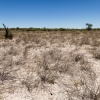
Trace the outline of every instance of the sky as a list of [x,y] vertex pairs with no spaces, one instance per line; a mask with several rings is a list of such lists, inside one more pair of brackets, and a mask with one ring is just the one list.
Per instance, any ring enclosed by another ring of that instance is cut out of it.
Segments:
[[32,27],[35,28],[44,28],[42,27],[51,28],[86,28],[86,23],[91,23],[93,26],[93,28],[100,28],[100,0],[0,0],[0,27],[4,27],[2,25],[3,22],[7,27],[14,28],[15,27],[26,28]]

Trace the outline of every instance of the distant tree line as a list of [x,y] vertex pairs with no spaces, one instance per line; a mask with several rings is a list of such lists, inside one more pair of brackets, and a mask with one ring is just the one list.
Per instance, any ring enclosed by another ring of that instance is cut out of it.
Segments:
[[[93,25],[88,23],[86,23],[86,27],[87,26],[85,30],[85,28],[83,29],[79,29],[75,28],[77,29],[69,28],[45,28],[47,27],[41,28],[35,28],[31,27],[27,28],[22,28],[18,27],[14,28],[8,28],[11,30],[16,30],[29,31],[62,31],[75,30],[82,30],[80,31],[84,30],[82,31],[87,30],[100,30],[100,28],[92,28]],[[0,30],[4,30],[4,28],[0,28]]]

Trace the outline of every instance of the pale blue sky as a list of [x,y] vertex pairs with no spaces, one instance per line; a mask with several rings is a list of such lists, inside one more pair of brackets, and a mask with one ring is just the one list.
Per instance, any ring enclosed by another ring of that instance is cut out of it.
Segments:
[[87,27],[85,25],[86,23],[90,23],[94,25],[92,26],[95,28],[100,28],[100,0],[0,0],[0,27],[2,27],[2,23],[4,23],[9,27],[30,27],[41,28],[45,27],[50,28],[83,28]]

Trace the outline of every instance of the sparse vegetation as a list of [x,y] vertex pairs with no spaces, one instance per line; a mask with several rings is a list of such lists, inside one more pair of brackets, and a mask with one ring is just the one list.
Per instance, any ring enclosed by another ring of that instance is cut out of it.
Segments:
[[[99,100],[100,98],[100,81],[99,83],[100,75],[100,69],[99,67],[100,63],[99,58],[100,60],[100,52],[99,48],[100,44],[99,40],[100,36],[100,31],[98,30],[86,31],[88,30],[83,30],[57,29],[49,30],[45,27],[44,30],[38,29],[33,30],[33,27],[29,30],[23,29],[23,31],[19,28],[18,27],[15,31],[13,28],[14,38],[11,40],[7,39],[3,39],[3,36],[4,30],[0,31],[0,85],[0,94],[2,95],[6,94],[9,95],[4,99],[7,100],[8,96],[9,96],[18,94],[22,96],[23,94],[30,100],[40,100],[40,97],[44,99],[44,100],[77,100]],[[29,99],[28,95],[30,95],[32,99]],[[43,98],[46,96],[46,99]]]

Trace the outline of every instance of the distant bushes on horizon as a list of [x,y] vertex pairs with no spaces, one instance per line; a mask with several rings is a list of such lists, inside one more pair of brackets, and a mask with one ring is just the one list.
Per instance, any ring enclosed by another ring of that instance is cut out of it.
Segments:
[[[75,30],[83,30],[83,31],[87,29],[82,29],[84,28],[80,29],[75,28],[77,29],[71,28],[45,28],[47,27],[41,28],[32,28],[34,27],[24,28],[17,27],[15,28],[8,28],[12,30],[17,30],[30,31],[62,31]],[[94,28],[91,30],[100,30],[100,28]],[[0,30],[4,30],[4,28],[0,28]]]

